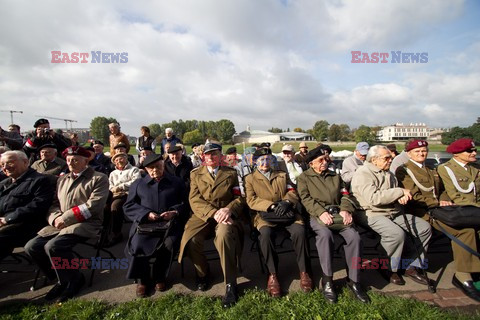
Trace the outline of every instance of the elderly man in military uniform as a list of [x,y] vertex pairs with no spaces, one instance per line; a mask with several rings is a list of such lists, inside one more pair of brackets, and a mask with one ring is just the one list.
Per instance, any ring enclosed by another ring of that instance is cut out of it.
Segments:
[[[454,204],[460,206],[464,206],[468,205],[480,207],[480,197],[479,193],[480,187],[480,171],[476,161],[477,150],[473,139],[463,138],[453,142],[448,146],[446,151],[453,154],[453,158],[438,167],[438,172],[443,182],[447,194]],[[475,288],[470,274],[480,272],[480,259],[469,253],[454,242],[452,242],[453,251],[456,268],[456,272],[451,282],[463,291],[466,295],[475,300],[480,301],[480,291]],[[478,252],[478,227],[466,228],[458,230],[450,227],[436,220],[446,230],[472,249]]]
[[48,218],[48,226],[38,232],[38,236],[29,241],[25,246],[25,250],[40,268],[50,279],[57,278],[58,282],[47,294],[45,299],[63,302],[76,295],[85,282],[83,274],[77,269],[69,269],[57,268],[57,261],[70,263],[75,256],[71,250],[74,246],[89,239],[98,237],[102,228],[103,214],[109,191],[109,184],[107,176],[94,170],[88,166],[88,160],[90,153],[82,147],[70,146],[62,154],[66,159],[70,173],[59,178],[56,193],[57,199],[49,209]]
[[240,195],[237,173],[234,169],[222,165],[222,148],[220,144],[210,142],[205,145],[204,153],[205,165],[191,171],[191,187],[189,195],[189,200],[193,213],[186,225],[182,239],[179,257],[180,264],[185,253],[190,257],[195,267],[197,278],[197,289],[204,291],[208,288],[209,269],[207,260],[203,252],[205,239],[214,237],[214,243],[220,257],[220,261],[224,276],[224,281],[226,285],[226,293],[222,299],[223,307],[229,307],[237,302],[237,287],[236,283],[238,259],[240,258],[243,244],[243,232],[239,217],[242,210],[242,201]]
[[[358,168],[353,177],[351,184],[353,195],[358,201],[362,209],[357,212],[355,217],[359,224],[368,226],[380,235],[382,245],[390,259],[390,272],[383,274],[391,283],[404,286],[405,282],[398,272],[400,268],[407,267],[405,274],[413,280],[422,284],[428,284],[426,277],[417,271],[417,267],[423,267],[418,258],[424,259],[423,253],[417,258],[416,250],[412,250],[411,246],[424,247],[424,253],[431,237],[431,227],[427,221],[403,211],[403,206],[413,198],[410,190],[398,187],[397,179],[389,170],[392,159],[390,151],[385,146],[377,145],[369,149],[366,158],[366,163]],[[415,232],[415,245],[406,239],[405,232],[409,232],[409,225]],[[402,263],[402,253],[405,260],[413,263]]]
[[[269,276],[267,282],[267,291],[273,297],[277,297],[281,296],[281,288],[277,277],[278,271],[278,256],[275,250],[275,244],[273,238],[275,234],[278,230],[286,229],[290,235],[296,255],[296,259],[300,274],[300,287],[304,292],[308,292],[312,290],[312,281],[308,273],[307,267],[309,260],[308,247],[306,239],[306,230],[300,212],[295,207],[299,202],[299,198],[293,186],[289,185],[287,175],[284,171],[272,170],[273,160],[272,152],[270,148],[260,148],[254,152],[254,160],[257,165],[257,170],[246,177],[245,182],[246,201],[250,209],[254,211],[253,220],[254,227],[257,228],[260,234],[260,247],[269,272]],[[284,215],[287,209],[292,212],[291,216],[293,218],[290,222],[280,224],[263,220],[262,212],[271,211],[278,215]]]
[[354,266],[355,261],[361,256],[362,241],[359,234],[353,227],[353,214],[355,210],[353,199],[346,189],[345,184],[336,172],[328,169],[330,161],[329,154],[331,150],[327,144],[315,148],[308,153],[306,160],[310,168],[298,177],[298,192],[302,202],[310,216],[310,225],[315,234],[316,245],[322,270],[322,292],[327,301],[337,303],[337,296],[333,283],[333,263],[334,233],[339,234],[344,240],[345,259],[348,267],[348,285],[359,300],[365,303],[371,301],[360,283],[360,269]]
[[52,202],[54,189],[54,185],[49,182],[47,177],[29,168],[27,156],[21,151],[18,150],[14,151],[7,151],[1,155],[0,162],[2,168],[7,178],[0,183],[0,260],[11,253],[15,247],[23,246],[27,241],[34,237],[41,228],[46,225],[45,215]]

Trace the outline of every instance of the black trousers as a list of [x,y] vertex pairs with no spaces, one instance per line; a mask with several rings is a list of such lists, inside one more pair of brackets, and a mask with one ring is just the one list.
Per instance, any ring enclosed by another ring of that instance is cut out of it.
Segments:
[[294,250],[296,254],[296,258],[300,273],[301,272],[308,272],[307,266],[309,259],[308,247],[306,237],[306,229],[304,225],[294,223],[286,227],[280,226],[272,227],[264,226],[259,229],[260,234],[259,238],[261,250],[265,260],[269,273],[277,273],[278,267],[278,255],[275,249],[274,237],[276,232],[282,229],[286,229],[290,236]]
[[35,262],[44,273],[51,279],[52,279],[56,276],[60,284],[65,284],[78,277],[80,272],[78,268],[73,268],[69,269],[65,268],[54,268],[54,265],[58,264],[58,262],[54,263],[54,261],[61,261],[60,266],[62,266],[64,261],[68,261],[69,265],[75,257],[72,250],[74,246],[80,243],[85,242],[88,238],[72,234],[66,234],[64,235],[56,235],[45,237],[37,236],[29,241],[25,246],[25,251]]
[[23,247],[28,241],[36,236],[38,230],[39,230],[43,227],[37,223],[32,223],[30,224],[8,224],[4,226],[0,227],[0,261],[12,253],[15,248],[19,247]]

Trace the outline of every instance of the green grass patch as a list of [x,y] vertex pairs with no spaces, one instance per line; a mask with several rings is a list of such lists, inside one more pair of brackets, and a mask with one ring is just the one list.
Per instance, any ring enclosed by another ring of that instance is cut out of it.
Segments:
[[340,296],[339,302],[334,305],[328,304],[319,291],[308,294],[299,292],[277,299],[270,298],[265,291],[253,290],[248,290],[234,307],[227,309],[223,309],[219,298],[202,296],[182,295],[172,293],[153,299],[142,299],[120,304],[109,304],[104,302],[79,300],[75,299],[61,305],[52,305],[18,304],[3,308],[0,312],[0,319],[139,319],[229,319],[233,320],[242,319],[312,319],[316,320],[337,319],[405,319],[480,319],[480,315],[478,311],[474,314],[461,314],[455,311],[446,311],[415,300],[383,295],[376,293],[370,293],[372,304],[363,304],[355,299],[350,291],[344,290]]

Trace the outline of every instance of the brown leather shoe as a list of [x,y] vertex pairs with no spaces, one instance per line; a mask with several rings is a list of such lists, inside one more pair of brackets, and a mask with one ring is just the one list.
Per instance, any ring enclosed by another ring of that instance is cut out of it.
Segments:
[[308,273],[306,272],[300,272],[300,286],[303,292],[307,293],[312,291],[313,288],[312,281]]
[[155,289],[157,291],[162,292],[166,291],[166,283],[164,282],[158,282],[157,284],[156,282]]
[[392,272],[390,276],[390,283],[392,283],[398,285],[405,285],[405,282],[403,278],[396,272]]
[[278,281],[277,277],[275,273],[273,273],[269,275],[269,276],[267,284],[267,291],[271,297],[280,297],[281,295],[281,290],[280,285]]
[[428,285],[428,281],[424,274],[418,272],[418,270],[414,267],[405,270],[405,275],[412,279],[414,281],[421,284]]
[[142,284],[137,284],[136,291],[136,296],[140,298],[145,298],[146,296],[147,286]]

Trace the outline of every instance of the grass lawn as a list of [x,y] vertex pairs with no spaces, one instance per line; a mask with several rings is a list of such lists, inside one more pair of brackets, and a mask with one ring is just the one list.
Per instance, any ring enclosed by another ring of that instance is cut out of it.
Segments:
[[359,319],[400,319],[404,320],[417,319],[480,319],[479,311],[474,314],[461,314],[456,311],[446,311],[415,300],[382,295],[375,293],[371,293],[372,303],[367,305],[361,303],[354,299],[353,294],[347,290],[343,291],[337,304],[333,305],[327,303],[318,290],[310,294],[294,293],[279,299],[272,299],[264,291],[250,290],[243,295],[235,306],[229,309],[222,309],[219,298],[188,295],[168,294],[156,299],[141,299],[126,303],[115,305],[97,301],[72,300],[62,305],[49,305],[19,304],[4,308],[0,312],[0,319],[143,319],[250,319],[346,319],[350,320]]

